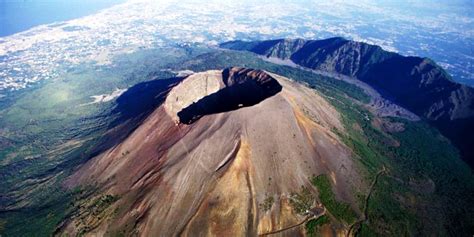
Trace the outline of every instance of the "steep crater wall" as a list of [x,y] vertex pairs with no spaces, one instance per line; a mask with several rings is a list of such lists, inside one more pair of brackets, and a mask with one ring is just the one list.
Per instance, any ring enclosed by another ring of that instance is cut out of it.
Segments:
[[235,68],[230,68],[223,71],[223,77],[222,77],[225,87],[218,91],[205,97],[183,109],[177,113],[180,122],[186,124],[190,124],[205,115],[231,111],[244,107],[252,106],[278,93],[282,90],[282,86],[273,78],[264,72],[256,70]]

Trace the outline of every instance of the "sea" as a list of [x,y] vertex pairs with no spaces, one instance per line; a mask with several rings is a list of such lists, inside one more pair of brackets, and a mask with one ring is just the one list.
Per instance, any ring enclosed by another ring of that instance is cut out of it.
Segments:
[[3,37],[27,30],[35,26],[74,19],[89,15],[97,12],[101,10],[126,1],[127,0],[0,0],[0,37]]

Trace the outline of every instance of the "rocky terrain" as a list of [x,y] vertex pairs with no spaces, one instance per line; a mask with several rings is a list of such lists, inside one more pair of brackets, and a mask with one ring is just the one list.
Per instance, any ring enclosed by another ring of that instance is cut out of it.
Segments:
[[[166,99],[123,142],[96,156],[83,166],[66,181],[66,186],[73,187],[95,183],[100,187],[100,193],[121,198],[112,205],[119,210],[116,214],[96,220],[87,212],[77,214],[69,219],[60,231],[72,234],[100,235],[114,233],[136,234],[150,236],[156,233],[166,236],[177,235],[192,236],[255,235],[277,230],[301,222],[305,217],[291,206],[292,194],[300,192],[301,187],[310,185],[309,178],[316,175],[328,174],[338,199],[351,203],[355,203],[351,190],[354,185],[364,186],[351,157],[351,151],[338,139],[333,130],[343,131],[339,113],[324,99],[312,90],[286,78],[263,71],[235,67],[225,69],[195,73],[182,80],[167,93]],[[303,226],[284,232],[289,236],[303,235],[305,230]],[[316,199],[309,204],[315,207],[319,204]],[[346,231],[335,227],[337,231]]]
[[370,102],[365,105],[372,113],[380,117],[397,117],[409,120],[416,121],[420,119],[417,115],[396,103],[389,98],[384,97],[382,94],[365,82],[357,79],[353,77],[348,76],[335,72],[331,72],[303,67],[296,64],[289,59],[282,59],[274,57],[268,57],[264,56],[262,59],[269,62],[280,65],[293,67],[296,68],[314,73],[318,75],[322,75],[346,82],[356,86],[363,90],[370,98]]
[[395,53],[384,51],[381,47],[364,43],[338,38],[331,38],[323,40],[290,40],[286,39],[266,41],[251,42],[235,41],[221,44],[221,47],[238,50],[245,50],[269,57],[276,57],[290,60],[296,64],[307,68],[329,72],[339,73],[363,81],[383,95],[387,96],[393,101],[403,106],[419,116],[425,118],[438,128],[446,136],[451,139],[461,151],[465,160],[472,165],[474,161],[474,152],[472,148],[474,140],[469,139],[469,131],[474,130],[474,88],[454,82],[448,74],[438,65],[428,58],[412,57],[406,57]]

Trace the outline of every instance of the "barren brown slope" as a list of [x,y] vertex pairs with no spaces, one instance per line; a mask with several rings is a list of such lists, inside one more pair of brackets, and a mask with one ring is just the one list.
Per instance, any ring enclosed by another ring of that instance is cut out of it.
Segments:
[[[327,174],[331,177],[338,198],[354,204],[351,192],[353,186],[360,183],[358,173],[350,157],[350,152],[338,139],[331,129],[343,130],[337,111],[313,90],[285,78],[262,71],[239,68],[231,68],[223,71],[210,71],[194,74],[182,81],[172,89],[163,103],[130,135],[123,142],[91,160],[76,172],[66,183],[70,187],[94,185],[99,189],[97,196],[108,194],[120,197],[98,218],[93,218],[90,213],[81,212],[70,218],[63,227],[62,232],[73,233],[81,232],[87,235],[100,235],[121,233],[143,236],[231,236],[256,235],[290,226],[303,220],[289,204],[290,193],[299,192],[301,186],[310,186],[308,178],[314,175]],[[303,235],[303,228],[297,228],[279,234],[292,236]],[[269,197],[275,200],[267,210],[259,207]]]

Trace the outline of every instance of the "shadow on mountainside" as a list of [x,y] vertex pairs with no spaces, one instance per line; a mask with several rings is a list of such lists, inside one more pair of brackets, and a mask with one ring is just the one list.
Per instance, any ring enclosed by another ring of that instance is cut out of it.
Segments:
[[115,119],[108,126],[106,134],[102,137],[97,145],[92,152],[90,157],[93,157],[121,142],[125,139],[158,107],[164,102],[170,90],[184,78],[181,77],[175,77],[177,78],[161,79],[139,83],[131,87],[119,97],[117,99],[115,108],[110,112],[110,116]]

